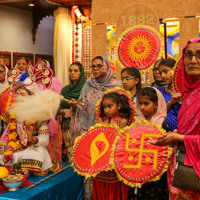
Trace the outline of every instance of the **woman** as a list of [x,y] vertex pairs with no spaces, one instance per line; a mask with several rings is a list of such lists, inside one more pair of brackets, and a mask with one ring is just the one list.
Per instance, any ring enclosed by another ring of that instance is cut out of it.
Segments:
[[200,128],[199,124],[200,114],[200,105],[199,101],[200,97],[200,38],[199,38],[189,40],[183,49],[182,55],[183,71],[183,81],[185,93],[183,101],[181,108],[179,112],[178,121],[178,132],[175,131],[172,133],[167,134],[155,141],[151,140],[149,141],[153,144],[162,146],[175,144],[174,147],[172,156],[169,164],[168,173],[168,180],[170,196],[170,200],[181,199],[200,199],[200,193],[192,190],[182,189],[177,188],[172,186],[172,180],[173,180],[176,163],[176,156],[177,142],[184,143],[186,149],[185,158],[184,164],[193,167],[200,178],[200,170],[199,166],[200,160],[199,153],[200,155],[200,148],[199,144],[200,140]]
[[[72,99],[68,104],[72,106],[72,129],[71,127],[72,135],[72,142],[73,144],[73,139],[89,129],[89,128],[95,124],[95,105],[100,98],[101,98],[103,93],[107,90],[115,87],[116,86],[120,86],[120,82],[114,79],[113,76],[112,72],[111,65],[107,59],[108,58],[106,58],[102,56],[98,56],[94,58],[93,57],[91,69],[93,76],[87,80],[81,91],[81,93],[78,101]],[[84,198],[87,199],[92,199],[91,179],[86,179],[85,182],[85,193]]]
[[[70,84],[64,87],[61,92],[60,94],[64,96],[64,98],[69,100],[73,99],[78,100],[81,90],[84,85],[86,81],[86,78],[84,73],[84,69],[81,63],[77,62],[75,62],[71,64],[69,68],[69,76]],[[67,160],[71,161],[72,153],[72,145],[71,141],[74,140],[73,136],[71,136],[71,116],[70,107],[67,102],[62,102],[60,108],[60,112],[63,116],[62,117],[62,122],[61,124],[63,132],[63,141],[64,139],[63,148],[63,161],[67,161]]]
[[180,93],[175,93],[173,86],[173,68],[175,64],[175,60],[171,59],[166,59],[162,61],[161,61],[158,67],[161,74],[162,78],[166,85],[167,86],[158,88],[159,90],[163,95],[167,104],[167,112],[168,110],[167,116],[165,120],[168,125],[170,129],[170,131],[177,129],[177,121],[178,115],[181,105],[179,102],[182,98],[182,94]]
[[[4,88],[6,88],[9,84],[7,79],[8,69],[5,65],[1,64],[0,65],[0,92],[3,92]],[[0,119],[0,136],[2,133],[4,124],[3,126],[3,120]]]
[[21,71],[28,71],[28,64],[29,62],[27,58],[23,57],[21,57],[17,62],[14,68],[15,69],[19,69]]
[[72,99],[68,104],[72,106],[76,111],[72,113],[72,117],[73,121],[72,126],[72,130],[73,138],[81,134],[95,124],[95,105],[105,91],[109,89],[113,88],[116,86],[120,86],[120,82],[114,79],[113,76],[110,63],[109,62],[106,57],[100,56],[96,56],[92,61],[92,66],[91,66],[93,77],[89,78],[82,89],[78,102]]
[[157,88],[162,87],[166,86],[165,85],[165,84],[162,79],[162,75],[161,77],[158,67],[159,64],[161,64],[159,63],[165,59],[160,59],[158,60],[154,63],[153,72],[153,76],[155,81],[150,84],[149,85],[149,86]]
[[0,93],[6,86],[10,85],[9,84],[7,79],[8,69],[5,65],[1,64],[0,65]]
[[[48,124],[50,138],[49,139],[49,143],[47,147],[47,149],[53,161],[62,161],[62,134],[60,129],[59,128],[59,120],[53,119],[51,119]],[[62,89],[62,85],[60,81],[55,77],[52,77],[51,81],[51,85],[49,89],[59,94],[61,94],[60,93]],[[37,64],[41,64],[40,63],[45,67],[50,68],[50,63],[46,60],[42,60],[44,59],[40,60],[39,61]],[[44,85],[40,84],[39,85],[41,90],[43,90],[45,89]]]

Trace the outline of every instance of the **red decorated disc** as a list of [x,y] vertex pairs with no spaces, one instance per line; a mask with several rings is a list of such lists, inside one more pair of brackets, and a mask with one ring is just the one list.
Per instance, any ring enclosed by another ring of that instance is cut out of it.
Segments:
[[[117,93],[126,95],[128,99],[129,103],[129,105],[132,111],[131,114],[131,116],[128,120],[127,118],[128,122],[128,126],[129,125],[133,122],[134,118],[134,106],[132,98],[131,100],[131,96],[130,92],[121,87],[115,87],[115,88],[108,90],[103,94],[107,94],[113,92],[117,92]],[[95,106],[96,108],[96,120],[98,124],[100,117],[101,119],[100,114],[100,107],[102,100],[103,99],[100,99]]]
[[141,187],[144,183],[159,179],[162,174],[167,170],[166,164],[168,164],[168,158],[169,154],[168,150],[168,146],[163,146],[163,147],[152,145],[148,142],[149,138],[155,139],[163,134],[164,130],[161,129],[149,124],[142,123],[144,124],[135,124],[128,128],[122,136],[116,139],[115,143],[114,156],[114,163],[119,179],[124,181],[127,184],[133,187]]
[[180,59],[176,66],[174,73],[173,81],[174,85],[174,88],[177,93],[182,93],[184,96],[183,81],[183,66],[182,61],[183,63],[182,59]]
[[8,112],[11,107],[11,106],[15,101],[16,94],[13,89],[12,93],[10,87],[11,86],[8,86],[2,90],[0,94],[0,115],[3,120],[7,122],[9,121],[9,118],[10,116]]
[[116,55],[117,59],[123,67],[135,67],[139,70],[143,70],[149,68],[157,59],[160,54],[161,46],[161,40],[159,34],[156,30],[151,27],[147,26],[141,27],[143,26],[136,26],[130,28],[123,33],[121,38],[118,43]]
[[110,125],[104,124],[96,124],[95,126],[90,129],[81,136],[75,140],[75,142],[73,150],[73,158],[72,163],[76,171],[82,175],[87,176],[94,176],[98,174],[100,172],[110,169],[112,169],[112,165],[110,163],[111,148],[115,138],[118,134],[118,130],[117,126]]

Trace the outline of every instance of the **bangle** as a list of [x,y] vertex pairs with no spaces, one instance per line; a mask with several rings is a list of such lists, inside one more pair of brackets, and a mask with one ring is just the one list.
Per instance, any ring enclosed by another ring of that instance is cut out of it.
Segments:
[[33,137],[33,139],[31,143],[33,144],[37,144],[39,140],[38,139],[37,137]]

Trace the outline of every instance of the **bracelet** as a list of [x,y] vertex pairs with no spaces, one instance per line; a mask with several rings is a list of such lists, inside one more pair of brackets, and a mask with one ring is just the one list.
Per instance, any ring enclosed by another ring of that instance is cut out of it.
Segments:
[[37,137],[33,137],[33,139],[31,143],[33,144],[37,144],[39,140],[38,139]]

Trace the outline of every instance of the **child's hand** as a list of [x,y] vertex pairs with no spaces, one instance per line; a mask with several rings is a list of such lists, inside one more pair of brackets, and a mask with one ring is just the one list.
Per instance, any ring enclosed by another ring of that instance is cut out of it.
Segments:
[[182,101],[182,94],[180,93],[174,93],[172,96],[171,103],[173,104],[180,101],[181,99]]

